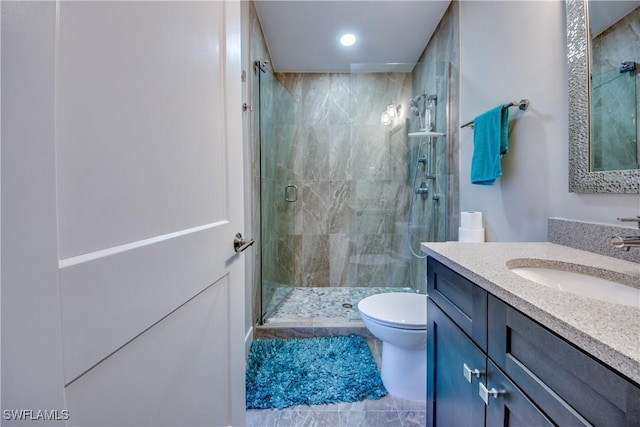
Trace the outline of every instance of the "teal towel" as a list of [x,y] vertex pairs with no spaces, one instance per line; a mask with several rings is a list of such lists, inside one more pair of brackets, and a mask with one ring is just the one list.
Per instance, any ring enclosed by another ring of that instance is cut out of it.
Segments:
[[493,185],[496,179],[502,175],[501,160],[501,155],[508,153],[508,109],[505,105],[500,105],[480,115],[474,119],[474,150],[471,165],[471,183],[481,185]]

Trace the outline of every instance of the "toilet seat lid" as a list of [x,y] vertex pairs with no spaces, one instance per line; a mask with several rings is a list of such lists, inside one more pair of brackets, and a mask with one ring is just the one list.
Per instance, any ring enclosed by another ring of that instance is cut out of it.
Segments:
[[361,313],[374,321],[406,329],[426,329],[427,318],[426,313],[426,295],[414,293],[400,292],[388,293],[374,295],[363,299],[358,304],[358,308]]

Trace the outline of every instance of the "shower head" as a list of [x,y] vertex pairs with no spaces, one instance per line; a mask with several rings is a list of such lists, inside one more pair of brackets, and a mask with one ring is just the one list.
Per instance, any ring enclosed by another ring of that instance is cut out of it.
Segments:
[[420,112],[417,101],[415,98],[411,98],[410,100],[409,98],[409,105],[411,110],[414,115],[419,116]]
[[418,95],[415,97],[409,99],[409,105],[412,112],[415,116],[419,116],[420,114],[420,109],[418,103],[420,100],[426,96],[426,92],[422,94]]
[[[409,105],[411,110],[413,114],[419,118],[420,122],[420,130],[431,130],[432,128],[431,122],[433,110],[435,106],[434,104],[437,99],[437,95],[433,94],[429,96],[426,91],[421,94],[409,99]],[[425,99],[424,106],[421,110],[418,103],[421,99]]]

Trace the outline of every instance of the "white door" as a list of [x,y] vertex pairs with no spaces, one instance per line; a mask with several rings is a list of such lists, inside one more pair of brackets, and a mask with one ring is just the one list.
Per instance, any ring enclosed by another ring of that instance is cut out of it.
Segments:
[[[19,307],[3,318],[2,377],[3,409],[65,409],[63,424],[82,426],[220,426],[244,424],[244,255],[233,252],[232,237],[243,229],[243,190],[241,108],[240,3],[235,1],[159,2],[63,2],[18,6],[33,16],[7,13],[13,6],[3,7],[3,19],[33,26],[41,42],[42,63],[32,70],[15,70],[15,80],[38,79],[50,104],[41,115],[50,121],[37,142],[20,126],[2,142],[2,188],[3,230],[14,226],[21,231],[3,236],[3,263],[15,240],[47,243],[57,257],[57,269],[42,269],[38,285],[22,271],[3,273],[2,307]],[[60,373],[30,387],[54,390],[62,377],[61,402],[46,408],[48,397],[30,403],[28,385],[24,385],[18,374],[49,358],[47,370],[60,369]],[[35,309],[18,297],[59,295],[59,302],[31,326],[22,323]],[[5,339],[17,341],[26,331],[30,340],[47,339],[49,355],[16,354],[27,346],[8,348]],[[56,197],[24,206],[14,203],[24,185],[18,179],[26,180],[36,195],[53,189]],[[28,58],[6,63],[3,39],[3,112],[13,102],[28,102],[19,94],[5,96],[5,68],[31,66]],[[34,158],[44,165],[40,172],[17,169],[7,177],[5,165]],[[16,253],[14,258],[33,269],[48,263],[30,253]],[[33,228],[17,224],[25,212],[34,214],[41,235],[33,236]],[[15,149],[12,144],[34,144],[34,151]],[[13,394],[18,383],[26,390]]]

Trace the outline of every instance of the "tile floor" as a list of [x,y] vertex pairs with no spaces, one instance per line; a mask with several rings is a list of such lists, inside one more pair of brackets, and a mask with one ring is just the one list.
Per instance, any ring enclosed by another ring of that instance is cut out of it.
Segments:
[[[426,403],[402,399],[388,395],[380,399],[357,402],[310,406],[300,405],[280,410],[247,410],[246,417],[248,427],[415,427],[426,425]],[[349,303],[356,307],[359,300],[369,295],[386,291],[410,291],[410,289],[386,288],[296,288],[280,306],[265,326],[271,325],[271,332],[262,332],[262,338],[273,336],[286,337],[322,335],[326,334],[357,333],[358,329],[352,327],[362,322],[355,308],[344,308],[342,304]],[[367,340],[375,360],[380,367],[382,343],[368,336]],[[277,328],[281,332],[273,333],[273,327]],[[317,326],[318,322],[322,324],[322,329]]]
[[361,402],[311,406],[300,405],[280,410],[247,410],[247,427],[253,427],[389,427],[421,427],[426,425],[426,403],[400,399],[393,396],[388,395],[378,400],[366,400]]

